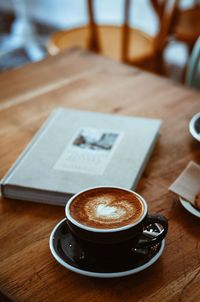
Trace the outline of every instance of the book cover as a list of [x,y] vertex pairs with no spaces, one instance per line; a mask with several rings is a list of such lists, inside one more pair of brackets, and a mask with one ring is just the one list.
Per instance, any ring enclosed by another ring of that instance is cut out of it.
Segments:
[[1,183],[2,195],[8,198],[31,201],[61,205],[64,205],[69,197],[74,194],[89,187],[98,186],[118,186],[130,189],[135,189],[138,181],[143,171],[155,144],[160,129],[161,121],[157,119],[142,118],[74,110],[62,108],[59,108],[54,111],[4,178]]

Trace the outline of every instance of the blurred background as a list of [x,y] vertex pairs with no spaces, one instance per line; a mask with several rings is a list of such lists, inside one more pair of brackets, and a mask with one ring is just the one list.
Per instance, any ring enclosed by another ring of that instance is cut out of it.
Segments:
[[49,55],[55,55],[64,49],[76,46],[80,46],[131,65],[166,76],[184,84],[189,60],[200,32],[200,1],[190,0],[181,0],[177,1],[169,0],[90,0],[0,0],[0,72],[19,67],[37,61],[42,60]]

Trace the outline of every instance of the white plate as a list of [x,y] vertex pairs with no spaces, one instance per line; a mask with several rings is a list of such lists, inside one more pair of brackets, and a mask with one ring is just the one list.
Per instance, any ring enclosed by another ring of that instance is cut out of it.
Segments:
[[126,276],[137,273],[149,267],[159,259],[159,258],[162,254],[165,244],[165,240],[162,241],[160,249],[157,254],[153,257],[146,263],[145,264],[133,269],[131,269],[127,271],[103,273],[96,272],[84,270],[73,266],[66,261],[65,261],[59,256],[54,247],[54,243],[55,233],[56,231],[65,220],[64,218],[63,220],[58,223],[54,228],[50,236],[49,243],[50,249],[53,256],[57,261],[59,263],[63,266],[69,270],[82,275],[94,277],[99,278],[113,278]]
[[194,207],[190,204],[191,203],[185,200],[181,197],[179,197],[179,199],[183,207],[192,214],[197,217],[200,218],[200,211],[199,211]]

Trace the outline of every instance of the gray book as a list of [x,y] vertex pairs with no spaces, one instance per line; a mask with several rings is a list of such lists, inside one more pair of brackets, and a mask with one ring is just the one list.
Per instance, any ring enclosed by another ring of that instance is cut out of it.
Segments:
[[45,203],[59,205],[64,205],[69,197],[78,192],[89,187],[100,186],[118,186],[130,189],[135,189],[155,144],[160,129],[161,121],[157,119],[141,118],[73,110],[69,109],[57,108],[44,124],[1,182],[2,195],[7,198]]

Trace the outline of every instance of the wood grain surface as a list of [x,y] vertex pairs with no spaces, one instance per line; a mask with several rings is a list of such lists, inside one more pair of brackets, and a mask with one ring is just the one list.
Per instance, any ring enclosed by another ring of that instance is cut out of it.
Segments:
[[147,201],[151,213],[162,213],[169,219],[169,230],[166,240],[166,246],[162,256],[156,263],[146,270],[135,275],[117,279],[95,279],[75,274],[60,266],[54,259],[50,253],[48,242],[52,228],[64,217],[64,208],[39,204],[1,199],[0,204],[0,290],[14,300],[35,302],[50,301],[93,301],[97,302],[108,301],[184,301],[200,301],[200,220],[189,213],[182,207],[176,196],[169,192],[168,188],[191,159],[200,165],[200,145],[192,139],[188,131],[188,123],[192,116],[200,110],[200,95],[193,91],[177,85],[167,80],[95,55],[85,51],[73,49],[35,64],[31,64],[17,70],[6,72],[0,75],[0,178],[4,175],[54,108],[58,106],[118,114],[156,118],[161,118],[163,122],[160,137],[152,156],[140,182],[137,190]]

